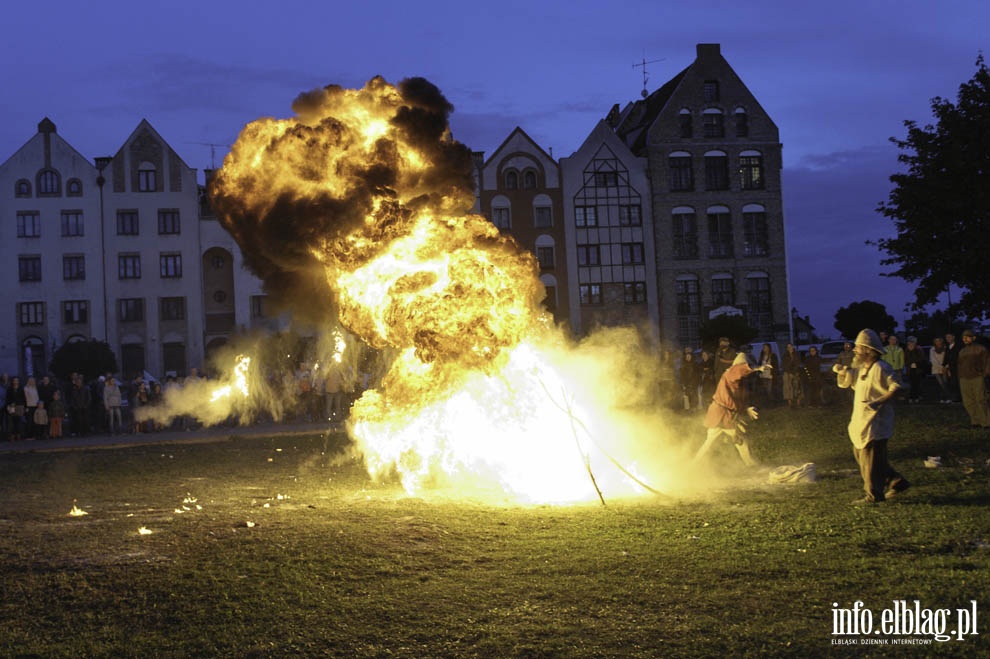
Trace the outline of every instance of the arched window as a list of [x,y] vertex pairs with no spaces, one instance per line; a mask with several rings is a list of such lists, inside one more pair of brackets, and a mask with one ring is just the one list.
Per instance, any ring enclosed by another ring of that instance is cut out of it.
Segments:
[[700,340],[700,334],[699,330],[701,305],[699,281],[697,276],[688,274],[676,276],[675,285],[675,293],[678,322],[678,338],[683,346],[697,346]]
[[769,339],[773,337],[772,316],[772,303],[769,277],[766,272],[749,272],[746,276],[746,315],[748,324],[759,332],[758,338]]
[[46,195],[50,196],[60,194],[60,177],[57,171],[53,169],[43,169],[38,174],[38,185],[39,195]]
[[537,237],[536,242],[536,254],[541,270],[553,270],[555,267],[555,242],[552,237],[544,234]]
[[691,191],[694,189],[692,156],[690,152],[684,151],[674,151],[669,154],[668,161],[668,177],[669,189],[672,191]]
[[552,312],[556,311],[558,306],[557,289],[557,280],[553,274],[548,273],[540,275],[540,280],[543,284],[546,292],[545,298],[543,300],[543,305],[547,310]]
[[548,228],[553,226],[552,202],[549,196],[545,194],[537,194],[533,201],[533,223],[535,228]]
[[31,197],[31,183],[26,179],[19,179],[15,184],[15,197]]
[[708,108],[703,111],[703,125],[704,137],[709,138],[720,138],[724,137],[724,120],[722,110],[715,108]]
[[500,195],[492,199],[491,221],[497,228],[505,230],[511,229],[511,204],[507,197]]
[[527,169],[523,174],[523,187],[526,189],[535,189],[537,186],[537,176],[535,170]]
[[728,207],[723,205],[715,205],[707,209],[709,249],[709,258],[732,258],[734,254],[734,245],[731,215]]
[[79,178],[72,178],[67,181],[66,190],[67,196],[82,196],[82,184]]
[[765,207],[760,204],[747,204],[742,208],[744,229],[744,256],[752,257],[765,256],[769,253],[769,235]]
[[679,206],[672,209],[672,246],[674,258],[679,259],[693,259],[698,257],[698,233],[695,209],[689,206]]
[[741,185],[743,190],[763,189],[765,185],[763,173],[763,157],[761,152],[754,150],[745,150],[740,153],[740,161],[739,165]]
[[508,190],[513,190],[518,189],[519,185],[519,180],[518,173],[514,170],[510,170],[505,173],[505,188]]
[[729,179],[728,158],[726,152],[719,150],[714,150],[704,153],[705,165],[705,176],[706,190],[725,190],[729,189]]

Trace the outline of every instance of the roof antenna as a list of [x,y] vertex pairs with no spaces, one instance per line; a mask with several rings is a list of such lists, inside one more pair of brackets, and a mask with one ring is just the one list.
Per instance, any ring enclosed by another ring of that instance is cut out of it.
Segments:
[[653,60],[647,61],[644,56],[640,63],[633,63],[632,67],[635,68],[639,67],[642,69],[643,87],[640,95],[645,99],[649,94],[647,89],[647,85],[649,78],[647,72],[647,64],[664,61],[667,58],[661,58]]

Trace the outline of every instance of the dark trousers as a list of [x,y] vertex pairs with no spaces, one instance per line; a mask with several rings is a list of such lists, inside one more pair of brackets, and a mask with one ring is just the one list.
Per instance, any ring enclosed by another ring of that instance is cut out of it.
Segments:
[[869,500],[880,502],[885,500],[885,490],[904,478],[889,465],[888,458],[887,439],[870,441],[863,449],[853,447],[854,455],[859,466],[864,483],[864,489]]

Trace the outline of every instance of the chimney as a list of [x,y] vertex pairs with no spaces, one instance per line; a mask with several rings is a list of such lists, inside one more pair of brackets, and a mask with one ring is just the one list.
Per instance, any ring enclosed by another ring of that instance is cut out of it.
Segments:
[[720,44],[697,44],[696,49],[698,59],[716,57],[720,56]]
[[54,123],[46,116],[38,125],[38,132],[43,134],[50,133],[56,133],[56,127]]

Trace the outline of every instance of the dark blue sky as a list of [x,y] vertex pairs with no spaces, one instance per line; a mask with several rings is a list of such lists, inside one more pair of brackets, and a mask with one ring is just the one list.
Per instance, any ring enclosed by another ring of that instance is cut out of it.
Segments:
[[[56,0],[40,5],[18,2],[4,8],[0,49],[0,161],[4,161],[35,133],[38,122],[47,115],[57,124],[59,133],[88,158],[113,154],[142,118],[147,118],[193,168],[210,168],[211,146],[232,144],[243,125],[261,116],[289,117],[291,100],[300,92],[332,83],[357,88],[375,74],[392,81],[423,75],[439,87],[456,108],[451,123],[456,139],[490,154],[517,124],[557,158],[571,154],[613,104],[636,100],[643,86],[639,60],[661,60],[648,65],[650,91],[694,61],[696,43],[721,43],[722,53],[778,125],[784,148],[784,198],[792,303],[825,334],[833,334],[833,312],[853,301],[872,298],[900,320],[912,287],[901,280],[881,277],[880,253],[864,242],[891,234],[893,225],[874,211],[890,190],[888,176],[897,169],[896,150],[887,138],[904,136],[903,119],[929,123],[932,96],[955,97],[959,84],[973,77],[977,53],[989,46],[990,5],[987,1],[845,0],[814,4],[791,0],[691,3],[666,0],[466,3],[425,0],[417,2],[183,1],[164,4],[109,0],[94,4]],[[227,148],[215,148],[218,167]]]

